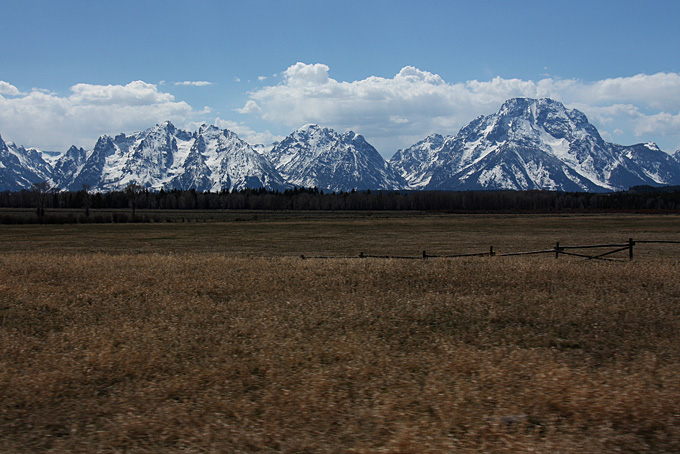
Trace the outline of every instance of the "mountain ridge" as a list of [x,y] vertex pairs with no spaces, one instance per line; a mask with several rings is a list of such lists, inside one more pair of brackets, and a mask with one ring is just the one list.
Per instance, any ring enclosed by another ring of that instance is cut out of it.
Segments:
[[[550,99],[513,98],[505,102],[496,114],[478,117],[461,129],[457,135],[435,140],[431,137],[397,153],[390,162],[415,189],[452,190],[512,189],[517,190],[543,189],[567,191],[589,191],[602,192],[620,190],[639,184],[676,184],[680,179],[680,161],[658,149],[655,144],[640,144],[625,146],[605,142],[584,114],[576,109],[568,109],[558,102]],[[430,157],[430,161],[420,162],[424,153]]]
[[408,148],[398,150],[387,162],[364,137],[352,131],[342,133],[314,124],[307,124],[270,146],[250,145],[229,130],[202,123],[195,132],[181,130],[168,121],[136,133],[101,136],[91,151],[73,146],[61,155],[5,143],[0,135],[0,190],[29,189],[34,182],[46,181],[53,187],[65,190],[79,190],[84,187],[99,191],[121,190],[131,183],[150,189],[194,189],[202,191],[238,190],[248,188],[285,189],[293,186],[316,187],[324,191],[375,190],[482,190],[496,189],[605,192],[623,190],[633,186],[680,185],[680,149],[672,155],[662,151],[652,142],[624,146],[606,142],[583,113],[551,99],[512,98],[503,103],[496,113],[476,117],[455,135],[431,134]]

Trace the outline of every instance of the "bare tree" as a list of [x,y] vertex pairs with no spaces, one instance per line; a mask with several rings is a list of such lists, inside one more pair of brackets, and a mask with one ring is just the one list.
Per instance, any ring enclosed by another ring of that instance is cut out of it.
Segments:
[[45,214],[45,206],[48,195],[52,192],[52,188],[50,184],[46,181],[37,182],[32,184],[33,191],[35,195],[36,203],[36,213],[38,218],[42,218]]
[[132,210],[132,216],[134,220],[136,212],[137,205],[139,201],[140,197],[144,190],[142,186],[138,184],[132,184],[128,185],[125,190],[126,195],[129,201],[129,204]]
[[83,207],[85,210],[85,216],[89,218],[90,212],[91,198],[89,192],[91,188],[91,186],[87,184],[83,184],[82,187],[82,199]]

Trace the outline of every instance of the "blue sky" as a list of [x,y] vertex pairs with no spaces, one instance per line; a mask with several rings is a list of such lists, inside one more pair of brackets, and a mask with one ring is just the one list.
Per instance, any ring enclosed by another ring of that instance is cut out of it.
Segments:
[[516,96],[551,97],[586,113],[607,140],[624,144],[655,141],[668,153],[680,148],[680,4],[677,0],[639,1],[393,1],[268,1],[148,1],[0,0],[0,133],[5,140],[45,149],[64,150],[72,144],[91,148],[99,135],[138,131],[169,119],[180,127],[194,129],[201,121],[229,128],[250,142],[270,142],[311,121],[341,131],[351,129],[364,136],[386,157],[432,133],[453,134],[478,115],[495,113],[505,99]]

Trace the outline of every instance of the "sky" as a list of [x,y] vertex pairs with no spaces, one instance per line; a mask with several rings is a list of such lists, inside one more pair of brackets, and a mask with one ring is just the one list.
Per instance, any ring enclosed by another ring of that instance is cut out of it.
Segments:
[[513,97],[552,98],[584,112],[606,140],[625,145],[653,141],[670,154],[680,147],[680,0],[573,0],[562,2],[535,0],[492,1],[282,0],[162,0],[0,0],[0,134],[4,140],[45,150],[65,151],[71,144],[91,149],[100,135],[138,132],[170,119],[177,127],[194,130],[204,121],[233,131],[249,143],[272,143],[308,123],[363,135],[386,158],[433,133],[453,135],[477,116],[495,113],[505,100]]

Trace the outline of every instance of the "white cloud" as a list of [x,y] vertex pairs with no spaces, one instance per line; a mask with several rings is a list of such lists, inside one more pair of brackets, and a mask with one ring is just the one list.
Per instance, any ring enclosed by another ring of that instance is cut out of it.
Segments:
[[[298,63],[279,73],[279,82],[248,92],[249,99],[236,112],[267,120],[276,133],[286,133],[307,123],[317,123],[342,131],[350,129],[362,134],[388,158],[398,148],[409,146],[431,133],[454,134],[477,116],[494,113],[510,97],[550,97],[584,112],[606,139],[625,144],[655,140],[664,150],[672,152],[680,146],[680,75],[675,73],[642,74],[591,82],[547,77],[539,80],[506,79],[499,77],[484,81],[447,82],[439,75],[407,65],[391,78],[373,76],[351,82],[332,79],[328,65]],[[38,88],[22,94],[12,83],[0,81],[0,131],[4,138],[24,145],[63,151],[73,144],[91,148],[99,135],[142,130],[162,121],[171,120],[179,127],[187,127],[221,106],[211,106],[198,111],[184,101],[178,101],[160,86],[142,81],[134,81],[124,85],[75,84],[66,96]],[[243,123],[216,118],[216,124],[234,131],[250,143],[268,143],[281,138],[268,131],[258,133]],[[176,84],[196,86],[210,82],[186,81]]]
[[635,134],[639,136],[647,134],[660,134],[664,136],[677,136],[680,130],[680,114],[675,114],[675,115],[665,112],[652,115],[646,115],[642,116],[634,122],[635,127],[634,130]]
[[284,137],[273,134],[268,130],[264,132],[257,132],[241,122],[236,122],[229,120],[224,120],[219,117],[215,119],[214,124],[220,128],[227,129],[235,133],[243,140],[251,144],[270,144],[276,141],[281,141]]
[[267,76],[258,76],[258,81],[263,81],[267,79]]
[[250,98],[239,113],[257,115],[265,120],[295,128],[307,123],[317,123],[340,130],[351,129],[364,136],[388,157],[398,148],[408,146],[432,132],[453,134],[477,116],[494,113],[505,100],[514,97],[549,97],[583,111],[605,136],[611,137],[615,129],[626,133],[616,135],[619,140],[637,141],[658,140],[657,135],[669,137],[668,144],[680,143],[680,129],[676,126],[680,113],[680,75],[673,73],[646,74],[589,82],[573,79],[556,79],[548,77],[536,81],[496,77],[488,81],[473,80],[460,83],[448,83],[440,76],[408,65],[392,78],[373,77],[347,82],[330,78],[330,68],[323,64],[307,64],[299,62],[285,70],[280,84],[263,87],[249,93]]
[[141,81],[135,81],[125,85],[100,85],[78,84],[71,87],[71,95],[63,96],[37,89],[19,97],[7,98],[0,96],[0,131],[4,137],[26,146],[37,147],[50,150],[66,150],[71,144],[92,148],[99,135],[142,130],[162,121],[169,120],[181,127],[199,115],[205,115],[207,111],[197,111],[184,101],[176,101],[171,94],[158,91],[157,86]]
[[242,114],[260,113],[262,110],[255,101],[251,100],[248,100],[244,106],[243,108],[236,109],[236,111]]
[[174,85],[179,86],[194,86],[198,87],[205,86],[213,85],[213,83],[212,82],[204,81],[183,81],[181,82],[175,82]]
[[241,82],[241,79],[238,77],[234,77],[234,82],[239,83]]
[[0,95],[12,96],[16,96],[21,94],[19,90],[13,85],[9,83],[2,81],[0,81]]
[[72,94],[68,99],[75,105],[103,105],[114,106],[118,105],[127,106],[140,106],[167,103],[171,102],[175,99],[171,94],[158,91],[156,85],[147,83],[142,81],[134,81],[124,86],[120,85],[94,85],[81,83],[71,87]]
[[675,73],[659,73],[651,75],[641,74],[630,77],[622,77],[604,80],[578,87],[576,91],[582,99],[591,99],[593,103],[631,103],[653,109],[677,109],[680,104],[680,75]]
[[284,73],[284,78],[287,85],[298,86],[302,86],[306,85],[310,86],[317,85],[322,85],[328,83],[330,80],[328,75],[329,67],[323,64],[314,64],[310,65],[299,62],[298,63],[288,68]]

